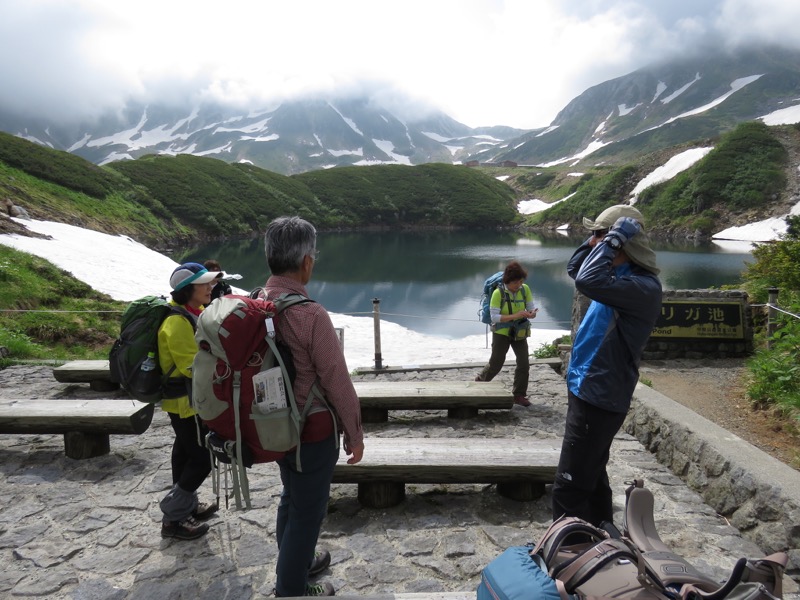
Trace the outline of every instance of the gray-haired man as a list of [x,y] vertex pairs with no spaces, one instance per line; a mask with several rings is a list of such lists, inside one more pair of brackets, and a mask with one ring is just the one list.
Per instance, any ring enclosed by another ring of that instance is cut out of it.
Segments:
[[[315,551],[322,522],[326,514],[333,471],[339,455],[337,432],[344,432],[344,448],[350,464],[358,463],[363,456],[364,446],[359,403],[339,341],[327,311],[315,301],[287,307],[279,316],[281,323],[280,338],[291,350],[296,372],[293,387],[301,413],[307,400],[318,405],[311,408],[302,433],[300,471],[294,449],[277,461],[283,486],[277,513],[276,533],[278,548],[276,596],[333,596],[336,592],[329,582],[309,584],[307,579],[325,570],[330,563],[330,553]],[[315,227],[299,217],[280,217],[269,224],[265,236],[265,252],[271,275],[265,285],[266,298],[273,300],[282,294],[297,293],[308,297],[305,286],[310,280],[317,257]],[[335,424],[330,412],[308,393],[316,382],[321,389],[329,406],[335,410]]]

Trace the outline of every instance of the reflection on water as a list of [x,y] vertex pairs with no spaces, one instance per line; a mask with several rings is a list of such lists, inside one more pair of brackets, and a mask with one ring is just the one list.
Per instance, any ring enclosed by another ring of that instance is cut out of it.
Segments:
[[[477,314],[484,279],[513,259],[519,260],[529,271],[528,281],[540,310],[533,326],[549,329],[568,329],[574,286],[565,271],[567,261],[582,239],[554,233],[550,235],[476,231],[432,231],[428,232],[322,232],[318,239],[319,258],[308,288],[310,295],[334,313],[372,314],[373,298],[379,298],[382,318],[423,333],[455,338],[484,333],[486,327],[479,322]],[[700,245],[654,242],[664,289],[693,289],[737,284],[746,263],[753,260],[745,243],[735,249],[730,245],[710,244]],[[242,274],[243,278],[237,285],[248,290],[264,283],[268,274],[263,251],[263,239],[217,243],[184,251],[172,257],[177,261],[219,259],[225,271]]]

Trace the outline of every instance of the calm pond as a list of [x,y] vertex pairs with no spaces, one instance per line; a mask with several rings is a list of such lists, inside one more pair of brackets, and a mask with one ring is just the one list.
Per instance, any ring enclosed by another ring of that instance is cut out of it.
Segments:
[[[381,318],[424,334],[454,338],[484,333],[486,327],[479,322],[477,314],[484,279],[513,259],[518,259],[529,272],[528,282],[540,311],[532,326],[547,329],[568,329],[574,285],[565,270],[567,261],[583,238],[510,232],[464,231],[428,231],[424,232],[321,232],[318,237],[319,258],[308,288],[311,297],[323,304],[330,312],[366,316],[372,314],[374,297],[380,299]],[[752,261],[748,243],[680,245],[655,241],[653,246],[657,253],[664,289],[689,289],[737,285],[746,264]],[[263,284],[268,275],[262,239],[209,244],[181,251],[171,257],[180,262],[217,258],[226,272],[243,275],[241,280],[231,282],[237,287],[247,290]]]

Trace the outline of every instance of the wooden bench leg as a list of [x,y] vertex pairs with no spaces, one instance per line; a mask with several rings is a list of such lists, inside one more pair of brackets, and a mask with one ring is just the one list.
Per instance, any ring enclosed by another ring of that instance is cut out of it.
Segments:
[[361,406],[361,417],[362,423],[377,423],[388,422],[388,409],[384,409],[371,407],[365,407]]
[[527,501],[534,500],[545,494],[545,484],[537,482],[504,482],[497,484],[497,490],[500,495],[518,501]]
[[68,432],[64,434],[65,453],[67,457],[80,460],[105,455],[110,453],[110,437],[108,434],[96,433],[74,432]]
[[90,382],[90,389],[94,391],[103,392],[115,391],[119,389],[120,385],[118,383],[114,383],[107,380],[98,379]]
[[358,500],[361,505],[372,508],[387,508],[399,504],[405,497],[405,484],[401,482],[363,482],[358,484]]
[[465,419],[474,418],[478,416],[478,408],[464,406],[462,407],[452,408],[448,409],[448,418]]

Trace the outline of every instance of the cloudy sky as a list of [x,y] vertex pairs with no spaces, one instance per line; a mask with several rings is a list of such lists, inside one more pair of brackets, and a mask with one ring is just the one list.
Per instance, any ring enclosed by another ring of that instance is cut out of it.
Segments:
[[55,118],[86,118],[122,104],[126,99],[172,101],[218,99],[264,109],[285,98],[323,93],[339,95],[355,90],[373,96],[391,109],[410,111],[432,105],[471,127],[502,124],[525,128],[548,126],[561,108],[587,88],[672,55],[707,45],[730,47],[752,41],[776,41],[800,47],[800,2],[794,0],[403,0],[89,0],[0,0],[0,108]]

